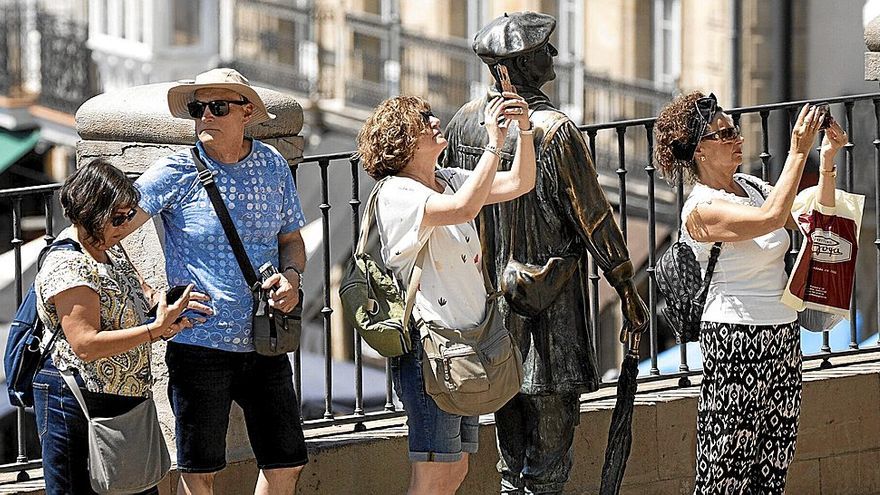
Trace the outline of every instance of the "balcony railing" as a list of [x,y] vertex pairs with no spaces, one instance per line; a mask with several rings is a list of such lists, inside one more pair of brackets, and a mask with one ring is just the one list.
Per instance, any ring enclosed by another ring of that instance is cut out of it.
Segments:
[[86,46],[88,31],[86,24],[72,19],[64,18],[40,11],[37,15],[37,26],[40,33],[40,72],[41,90],[38,102],[46,107],[73,115],[82,103],[98,93],[97,80],[90,50]]
[[[364,407],[362,345],[357,334],[349,334],[354,344],[355,376],[344,378],[354,386],[354,406],[352,414],[338,414],[333,407],[333,380],[331,350],[334,344],[332,336],[342,333],[334,331],[331,302],[331,269],[342,260],[331,257],[331,242],[340,240],[329,238],[332,215],[344,215],[351,223],[351,236],[344,241],[346,251],[357,243],[362,203],[360,181],[366,178],[357,160],[349,152],[306,157],[294,171],[307,167],[316,167],[321,183],[320,213],[324,241],[321,245],[323,298],[319,301],[306,301],[306,304],[319,304],[323,329],[324,377],[324,410],[322,418],[304,421],[305,428],[352,423],[357,431],[375,420],[403,414],[393,401],[390,373],[386,362],[386,402],[382,411],[366,412]],[[609,158],[616,163],[617,189],[618,222],[624,234],[631,232],[626,219],[643,216],[632,212],[629,201],[636,183],[631,176],[640,176],[647,189],[645,213],[648,245],[647,265],[642,268],[648,275],[646,298],[650,311],[647,346],[643,346],[644,357],[651,361],[651,369],[641,382],[676,377],[681,387],[690,386],[689,377],[698,372],[688,367],[686,346],[680,346],[680,366],[676,373],[660,373],[657,354],[673,339],[658,319],[659,300],[653,275],[658,247],[665,241],[657,237],[658,197],[663,193],[676,195],[679,207],[686,197],[682,183],[672,187],[659,180],[652,158],[654,117],[590,125],[580,127],[591,146],[608,136],[620,144]],[[822,99],[834,104],[834,112],[851,137],[868,148],[873,147],[872,184],[875,211],[880,210],[880,147],[880,93]],[[735,121],[754,128],[762,139],[752,158],[760,163],[761,175],[773,179],[774,158],[771,152],[771,120],[790,124],[803,102],[785,102],[730,110]],[[17,302],[22,298],[21,237],[21,203],[24,198],[33,196],[42,197],[46,207],[46,242],[53,240],[55,232],[52,219],[56,201],[53,195],[59,184],[0,191],[0,202],[11,203],[13,215],[13,248],[15,252],[15,277]],[[849,346],[845,351],[831,350],[827,331],[820,347],[809,351],[805,358],[829,364],[833,358],[859,353],[877,353],[880,349],[874,342],[863,349],[854,317],[850,322]],[[595,264],[590,259],[588,300],[595,343],[600,341],[599,277]],[[351,178],[351,194],[340,198],[330,198],[328,178],[330,167],[344,167]],[[19,455],[16,463],[0,467],[4,471],[20,471],[38,466],[40,461],[31,461],[33,454],[24,451],[24,411],[19,410]],[[845,190],[854,190],[854,158],[857,141],[845,145],[841,166]],[[859,300],[880,299],[880,285],[874,294],[862,294],[857,285],[852,312],[856,315]],[[862,324],[872,332],[880,327],[880,313],[861,317]],[[302,377],[298,353],[294,361],[294,378],[297,391],[302,392]],[[873,276],[880,282],[880,237],[874,243],[878,250],[875,254],[876,270]],[[627,136],[644,143],[639,153],[633,152],[633,143]],[[861,112],[855,115],[870,115],[868,123],[854,118],[854,110]],[[880,232],[880,216],[875,216],[876,232]],[[795,255],[800,243],[793,242],[791,256]],[[780,141],[781,149],[787,149],[787,143]],[[602,386],[613,386],[614,382],[604,382]],[[871,256],[866,250],[861,256]]]
[[448,122],[458,109],[471,98],[471,81],[480,81],[480,71],[486,70],[482,63],[474,54],[468,42],[463,39],[448,39],[442,40],[409,33],[402,33],[401,40],[402,55],[401,60],[401,93],[424,95],[429,99],[432,109],[443,122]]
[[316,72],[309,77],[309,72],[316,69],[317,56],[313,49],[316,45],[309,41],[309,33],[313,15],[310,8],[278,3],[268,3],[264,0],[239,0],[236,7],[235,59],[230,65],[245,74],[253,80],[281,88],[288,88],[299,93],[309,94],[317,76]]
[[22,68],[21,33],[22,7],[16,2],[0,4],[0,95],[13,97],[20,93]]

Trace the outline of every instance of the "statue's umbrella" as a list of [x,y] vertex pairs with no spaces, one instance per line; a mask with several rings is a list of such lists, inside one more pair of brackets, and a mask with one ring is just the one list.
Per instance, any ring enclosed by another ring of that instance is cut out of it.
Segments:
[[618,380],[616,402],[612,416],[601,479],[600,495],[618,495],[631,449],[632,437],[632,423],[635,393],[637,388],[639,333],[631,334],[631,344],[624,358]]

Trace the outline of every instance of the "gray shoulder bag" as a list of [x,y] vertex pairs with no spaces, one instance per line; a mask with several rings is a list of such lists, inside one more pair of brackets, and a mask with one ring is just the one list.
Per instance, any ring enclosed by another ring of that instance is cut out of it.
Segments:
[[89,457],[88,464],[91,487],[98,494],[128,494],[141,492],[158,484],[171,468],[171,462],[166,443],[159,424],[155,404],[151,395],[129,411],[118,416],[105,418],[91,417],[79,386],[70,371],[61,371],[60,374],[80,405],[88,423],[88,445]]

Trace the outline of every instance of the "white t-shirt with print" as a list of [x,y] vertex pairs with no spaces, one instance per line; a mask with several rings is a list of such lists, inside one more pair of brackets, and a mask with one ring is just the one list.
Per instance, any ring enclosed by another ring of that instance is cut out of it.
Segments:
[[[482,273],[480,240],[473,222],[455,225],[425,227],[421,225],[427,199],[432,195],[439,193],[414,180],[403,177],[390,177],[379,190],[376,216],[382,247],[381,254],[386,266],[392,270],[398,281],[405,285],[409,283],[411,273],[421,246],[427,242],[427,248],[419,290],[416,299],[416,306],[422,318],[450,328],[464,328],[479,324],[484,316],[487,295]],[[437,171],[437,175],[453,184],[455,191],[460,188],[471,172],[463,169],[448,168]],[[443,194],[455,194],[448,184]]]
[[[788,278],[784,270],[784,260],[790,246],[790,236],[783,228],[749,240],[723,243],[707,296],[702,321],[739,324],[772,325],[789,323],[797,319],[797,312],[780,302]],[[681,213],[682,225],[696,206],[710,203],[716,199],[738,204],[760,207],[764,202],[763,195],[744,179],[740,173],[733,176],[749,197],[740,197],[722,190],[717,190],[697,182],[684,205]],[[683,225],[680,239],[692,247],[700,264],[702,276],[705,276],[710,250],[714,243],[695,241]],[[756,177],[751,177],[752,181],[759,183],[768,195],[771,187]]]

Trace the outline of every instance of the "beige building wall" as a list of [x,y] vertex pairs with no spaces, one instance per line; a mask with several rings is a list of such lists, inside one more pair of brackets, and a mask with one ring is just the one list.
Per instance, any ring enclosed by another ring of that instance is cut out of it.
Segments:
[[731,66],[730,57],[731,19],[727,1],[682,0],[682,9],[681,32],[682,38],[681,69],[680,87],[684,90],[700,88],[710,88],[723,102],[730,94]]

